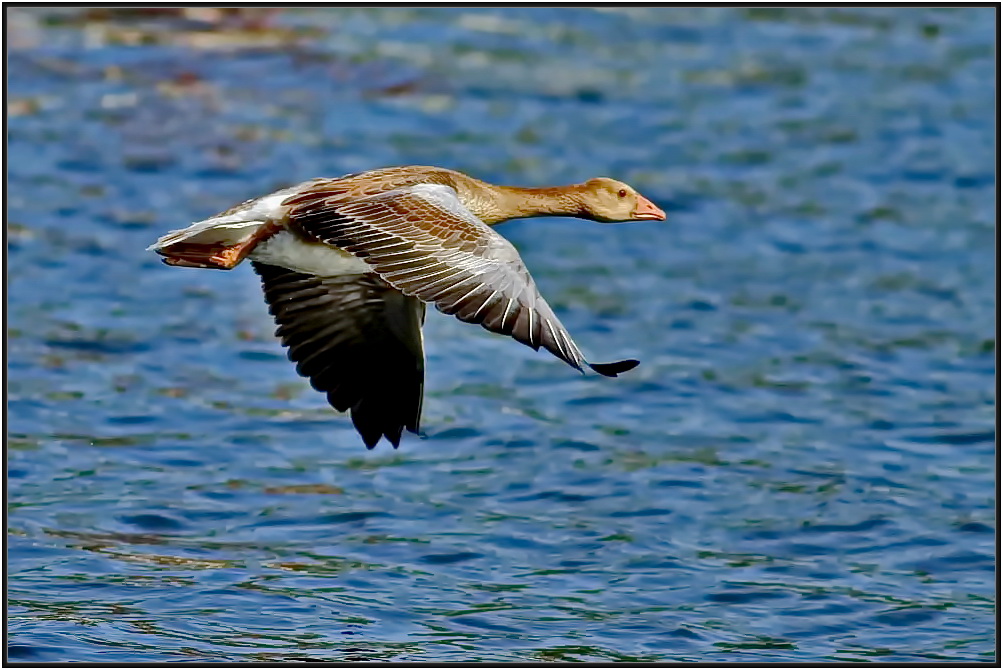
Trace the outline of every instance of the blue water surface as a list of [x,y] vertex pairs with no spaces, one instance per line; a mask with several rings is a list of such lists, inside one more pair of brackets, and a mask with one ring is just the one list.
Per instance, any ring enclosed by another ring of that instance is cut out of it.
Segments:
[[[9,11],[7,231],[8,655],[19,662],[383,660],[410,661],[995,661],[996,16],[993,8],[398,8],[121,10],[16,8]],[[616,380],[578,374],[554,358],[434,312],[428,318],[424,437],[366,452],[351,424],[297,376],[277,341],[254,274],[170,268],[143,248],[166,231],[306,178],[399,164],[443,165],[498,183],[547,186],[607,175],[627,181],[666,209],[669,221],[610,226],[565,219],[517,220],[498,229],[517,246],[548,300],[591,360],[641,359],[640,367]]]

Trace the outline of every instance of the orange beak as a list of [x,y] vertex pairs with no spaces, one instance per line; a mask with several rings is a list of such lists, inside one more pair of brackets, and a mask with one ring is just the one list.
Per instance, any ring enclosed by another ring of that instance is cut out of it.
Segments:
[[632,220],[665,220],[666,216],[665,212],[649,200],[638,194],[637,199],[637,204],[632,216]]

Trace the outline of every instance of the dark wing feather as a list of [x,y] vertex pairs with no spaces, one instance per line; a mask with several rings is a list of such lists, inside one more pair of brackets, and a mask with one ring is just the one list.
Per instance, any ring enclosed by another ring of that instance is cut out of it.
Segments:
[[[440,311],[515,339],[535,349],[542,347],[580,371],[585,358],[540,293],[514,246],[468,211],[459,201],[453,188],[435,184],[422,184],[347,202],[313,201],[291,207],[288,221],[307,235],[347,251],[366,261],[385,281],[405,294],[436,305]],[[602,375],[614,376],[637,365],[636,360],[590,366]]]
[[404,429],[418,432],[423,397],[424,355],[420,329],[424,316],[424,306],[419,300],[404,295],[374,274],[363,274],[321,277],[255,262],[252,266],[260,276],[269,310],[279,326],[276,332],[300,375],[309,378],[314,388],[327,394],[329,403],[338,411],[351,411],[352,421],[369,449],[384,436],[397,448]]

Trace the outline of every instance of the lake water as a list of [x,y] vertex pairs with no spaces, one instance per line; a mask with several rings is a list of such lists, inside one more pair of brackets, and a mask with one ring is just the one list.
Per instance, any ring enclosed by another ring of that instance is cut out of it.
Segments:
[[[296,660],[495,661],[995,661],[996,16],[993,9],[402,8],[247,12],[12,8],[9,16],[7,241],[8,653],[16,661],[269,661]],[[433,312],[428,317],[424,436],[367,452],[349,422],[296,375],[276,340],[254,273],[171,269],[143,248],[164,232],[299,180],[401,163],[442,165],[507,185],[562,184],[604,174],[626,180],[668,211],[669,221],[607,226],[567,219],[520,220],[498,229],[520,249],[542,292],[591,359],[639,358],[641,367],[617,379],[581,375],[542,353]]]

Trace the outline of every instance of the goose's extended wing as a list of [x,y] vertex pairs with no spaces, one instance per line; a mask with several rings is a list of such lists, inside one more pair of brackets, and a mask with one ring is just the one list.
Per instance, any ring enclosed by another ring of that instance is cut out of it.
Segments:
[[358,199],[329,201],[321,198],[290,206],[288,222],[311,237],[346,250],[368,263],[386,282],[403,293],[434,304],[441,311],[499,334],[508,335],[535,349],[542,347],[580,371],[584,362],[602,375],[615,376],[638,365],[632,360],[603,364],[589,364],[540,293],[514,246],[464,207],[451,187],[434,184],[420,184]]
[[424,377],[424,359],[421,326],[426,305],[414,298],[405,296],[372,273],[322,277],[255,262],[252,266],[261,278],[266,300],[279,327],[276,333],[288,349],[298,373],[308,378],[315,389],[326,393],[330,404],[339,411],[350,411],[354,425],[370,450],[384,436],[397,448],[404,429],[418,433],[421,412]]

